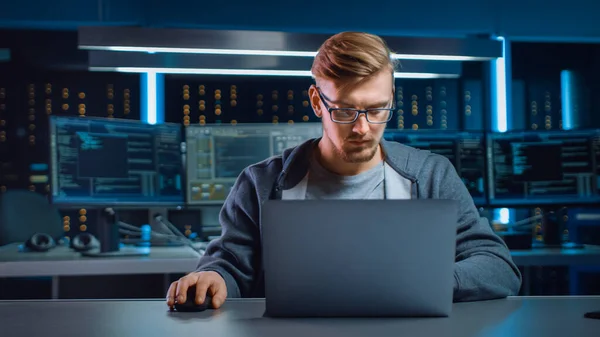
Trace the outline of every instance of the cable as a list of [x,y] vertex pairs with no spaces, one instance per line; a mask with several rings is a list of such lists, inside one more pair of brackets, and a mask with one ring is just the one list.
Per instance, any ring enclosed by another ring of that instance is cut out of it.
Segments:
[[141,228],[125,223],[119,220],[118,225],[127,229],[135,231],[139,231],[141,234]]
[[539,220],[543,218],[543,215],[536,215],[513,223],[511,224],[501,225],[502,227],[511,228],[534,225],[533,224],[534,221]]
[[120,228],[119,231],[120,234],[135,236],[141,236],[141,232],[129,230]]
[[167,220],[163,220],[162,215],[158,214],[154,214],[154,219],[170,232],[177,236],[182,237],[187,239],[187,237],[182,233],[172,224]]
[[521,232],[520,231],[524,230],[529,229],[535,225],[536,225],[535,221],[542,219],[544,215],[536,215],[513,223],[507,224],[493,224],[494,231],[498,232],[502,232],[511,229]]
[[[119,231],[122,234],[136,236],[142,236],[141,228],[125,223],[120,221],[119,226],[127,229],[120,228]],[[155,231],[151,231],[151,236],[154,238],[161,239],[161,241],[166,241],[173,240],[171,241],[182,242],[181,238],[177,235],[171,234],[167,234],[159,233]]]
[[[168,220],[164,220],[160,214],[156,214],[154,218],[167,232],[171,232],[171,234],[160,233],[152,230],[151,233],[151,238],[162,240],[169,242],[182,242],[193,250],[197,255],[202,256],[203,254],[201,248],[196,248],[191,241],[172,224]],[[126,235],[141,236],[142,232],[142,229],[138,227],[121,221],[117,221],[118,226],[123,228],[119,228],[119,232]],[[148,240],[132,239],[122,239],[122,243],[146,243]],[[110,214],[114,214],[114,209],[108,208],[105,210]]]
[[202,256],[201,249],[195,247],[191,241],[172,224],[167,220],[163,219],[162,215],[158,214],[155,214],[154,219],[161,224],[167,228],[173,233],[180,237],[183,242],[185,243],[200,256]]
[[162,218],[161,214],[156,214],[154,218],[154,219],[178,237],[191,248],[200,255],[200,249],[197,249],[189,239],[182,233],[172,224],[167,220]]

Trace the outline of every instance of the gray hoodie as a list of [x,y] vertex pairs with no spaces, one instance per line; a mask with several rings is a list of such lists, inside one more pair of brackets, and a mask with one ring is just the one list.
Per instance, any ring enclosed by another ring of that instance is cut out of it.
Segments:
[[[459,202],[456,244],[456,259],[454,277],[454,301],[470,301],[500,298],[518,294],[521,284],[521,274],[512,260],[508,249],[504,243],[492,230],[487,220],[480,216],[467,189],[448,159],[440,155],[382,139],[381,144],[385,154],[386,168],[386,183],[392,195],[385,195],[389,199],[428,198],[453,199]],[[228,297],[264,297],[264,283],[262,267],[259,214],[262,203],[268,199],[287,199],[286,195],[298,194],[305,190],[306,177],[312,152],[319,139],[312,139],[296,147],[285,150],[282,155],[272,157],[248,167],[240,174],[223,206],[219,216],[223,234],[209,244],[204,255],[200,260],[197,271],[215,271],[223,277],[227,286]]]

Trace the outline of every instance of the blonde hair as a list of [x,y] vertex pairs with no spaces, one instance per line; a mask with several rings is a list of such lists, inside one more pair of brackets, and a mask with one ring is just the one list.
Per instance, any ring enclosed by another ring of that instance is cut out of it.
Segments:
[[332,36],[323,43],[314,59],[311,71],[317,82],[321,79],[330,80],[340,85],[347,86],[355,85],[377,73],[385,69],[389,69],[392,75],[398,65],[398,61],[391,58],[391,52],[385,41],[380,37],[372,34],[357,32],[343,32]]

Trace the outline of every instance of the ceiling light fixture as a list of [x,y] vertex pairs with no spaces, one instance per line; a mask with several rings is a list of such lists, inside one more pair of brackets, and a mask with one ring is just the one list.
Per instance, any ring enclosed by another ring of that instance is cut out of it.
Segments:
[[[308,34],[266,31],[169,29],[133,27],[80,27],[79,32],[79,49],[131,52],[234,55],[314,57],[319,47],[331,35],[319,34]],[[478,37],[464,38],[441,38],[382,36],[393,52],[392,57],[399,59],[463,61],[472,61],[491,60],[502,56],[502,44],[498,41]]]
[[[151,72],[170,74],[227,75],[270,76],[297,76],[312,77],[310,70],[313,60],[308,58],[294,58],[278,56],[262,56],[252,55],[248,56],[232,55],[203,55],[168,53],[158,53],[154,54],[99,51],[90,51],[88,55],[88,69],[92,71],[107,71],[140,73]],[[462,70],[462,64],[457,62],[413,60],[401,60],[401,68],[395,74],[395,78],[457,78],[461,76]]]
[[[155,68],[133,67],[90,67],[89,71],[95,71],[135,73],[144,73],[151,72],[167,74],[184,74],[207,75],[231,75],[254,76],[275,76],[298,77],[312,77],[311,71],[293,70],[277,70],[255,69],[226,69],[204,68]],[[443,78],[459,78],[460,74],[415,73],[405,72],[395,72],[393,77],[397,78],[428,79]]]

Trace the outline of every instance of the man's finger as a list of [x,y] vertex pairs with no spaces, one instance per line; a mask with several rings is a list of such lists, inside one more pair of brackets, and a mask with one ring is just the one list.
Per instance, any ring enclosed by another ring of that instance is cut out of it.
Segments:
[[199,305],[204,303],[204,301],[206,297],[208,289],[211,285],[211,283],[210,278],[200,276],[196,282],[196,294],[195,303]]
[[188,278],[184,277],[177,282],[176,299],[177,303],[185,303],[187,296],[187,291],[189,287],[190,282],[189,282]]
[[176,281],[172,283],[171,284],[167,292],[166,300],[169,307],[173,307],[175,303],[175,299],[177,287],[177,281]]
[[227,291],[225,286],[223,286],[220,282],[216,282],[211,285],[210,290],[209,290],[212,296],[212,304],[215,309],[217,309],[224,303],[227,296]]

